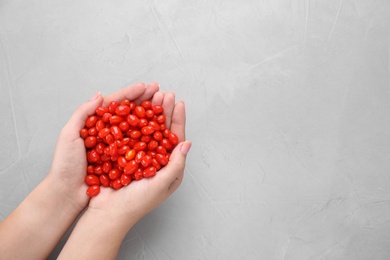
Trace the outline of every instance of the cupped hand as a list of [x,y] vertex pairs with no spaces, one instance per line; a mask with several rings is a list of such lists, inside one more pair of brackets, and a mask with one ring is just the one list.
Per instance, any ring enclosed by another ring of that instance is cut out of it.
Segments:
[[76,206],[80,208],[80,211],[88,205],[89,198],[86,194],[87,185],[85,183],[85,179],[87,166],[86,153],[84,141],[80,136],[80,130],[85,126],[85,121],[90,115],[94,114],[97,107],[103,104],[107,106],[109,102],[114,100],[119,101],[124,99],[128,99],[134,101],[139,102],[146,99],[150,99],[159,89],[159,85],[156,83],[147,84],[139,83],[122,89],[119,91],[104,98],[102,97],[100,92],[96,93],[90,100],[82,105],[76,110],[62,130],[58,139],[55,150],[51,169],[48,176],[52,181],[53,185],[56,185],[59,193],[63,194],[65,198],[69,200]]
[[[141,218],[169,197],[179,186],[183,178],[186,156],[191,146],[191,142],[185,141],[185,124],[186,118],[184,102],[180,101],[175,104],[175,94],[171,92],[166,93],[159,91],[153,94],[152,103],[154,105],[158,104],[163,106],[166,117],[166,125],[173,132],[177,134],[180,142],[172,152],[168,165],[158,171],[155,176],[137,181],[133,180],[129,185],[117,190],[102,187],[99,195],[91,199],[88,210],[96,212],[108,216],[116,221],[120,221],[129,228]],[[106,104],[112,100],[113,96],[107,96],[104,101]],[[146,94],[137,100],[142,102],[142,98],[151,99]]]

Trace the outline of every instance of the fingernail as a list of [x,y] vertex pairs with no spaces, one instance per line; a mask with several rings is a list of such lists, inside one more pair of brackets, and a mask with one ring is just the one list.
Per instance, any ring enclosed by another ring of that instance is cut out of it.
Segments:
[[97,99],[101,94],[101,92],[99,91],[95,93],[89,100],[89,101],[93,101]]
[[185,156],[188,153],[191,147],[192,143],[188,141],[186,141],[181,145],[180,150]]

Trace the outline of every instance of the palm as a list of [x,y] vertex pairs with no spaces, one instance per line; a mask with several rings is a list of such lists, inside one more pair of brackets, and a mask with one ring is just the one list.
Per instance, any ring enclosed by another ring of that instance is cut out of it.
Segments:
[[153,188],[153,178],[149,179],[144,179],[141,181],[134,181],[127,186],[119,190],[114,190],[110,188],[102,188],[100,194],[94,198],[90,200],[89,207],[92,208],[102,210],[106,212],[121,212],[125,209],[124,215],[131,216],[135,219],[139,220],[138,219],[151,210],[154,206],[159,204],[163,198],[156,195],[159,194],[157,190]]
[[70,197],[78,204],[82,207],[86,206],[88,202],[88,197],[85,196],[85,191],[87,187],[84,181],[86,168],[87,164],[83,139],[79,137],[74,140],[69,140],[67,135],[62,132],[58,141],[56,149],[53,160],[52,172],[58,180],[58,181],[62,183],[64,188],[71,195]]

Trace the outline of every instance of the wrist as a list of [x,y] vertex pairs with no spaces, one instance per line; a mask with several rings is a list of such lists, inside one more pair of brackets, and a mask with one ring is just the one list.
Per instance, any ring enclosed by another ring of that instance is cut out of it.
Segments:
[[43,181],[42,183],[47,190],[51,197],[50,199],[55,200],[58,206],[58,207],[71,214],[75,215],[79,215],[87,205],[89,200],[85,193],[85,188],[83,187],[79,189],[72,190],[72,188],[59,181],[50,173]]
[[61,252],[58,259],[115,259],[121,244],[124,238],[131,227],[128,222],[124,222],[119,219],[117,219],[115,215],[109,214],[109,212],[99,209],[91,208],[87,208],[77,223],[64,247]]
[[133,218],[126,214],[121,214],[115,211],[107,211],[103,209],[98,208],[94,208],[89,205],[87,209],[82,216],[84,217],[93,223],[98,226],[104,226],[109,227],[109,229],[118,234],[123,234],[124,237],[128,231],[135,225],[138,219]]

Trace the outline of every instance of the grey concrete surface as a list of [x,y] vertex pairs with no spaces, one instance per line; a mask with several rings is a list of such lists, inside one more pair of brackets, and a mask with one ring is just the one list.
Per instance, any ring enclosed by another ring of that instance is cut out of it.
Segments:
[[[390,87],[389,80],[390,36],[390,2],[357,0],[319,1],[315,0],[297,1],[203,1],[199,0],[137,1],[36,1],[0,0],[0,119],[1,123],[0,148],[0,219],[4,219],[46,175],[50,167],[54,146],[60,130],[76,107],[98,90],[106,94],[116,91],[129,83],[159,81],[163,90],[173,90],[187,105],[187,137],[193,142],[182,186],[171,198],[144,218],[127,234],[117,259],[390,259]],[[49,258],[54,260],[65,240],[66,235]]]

